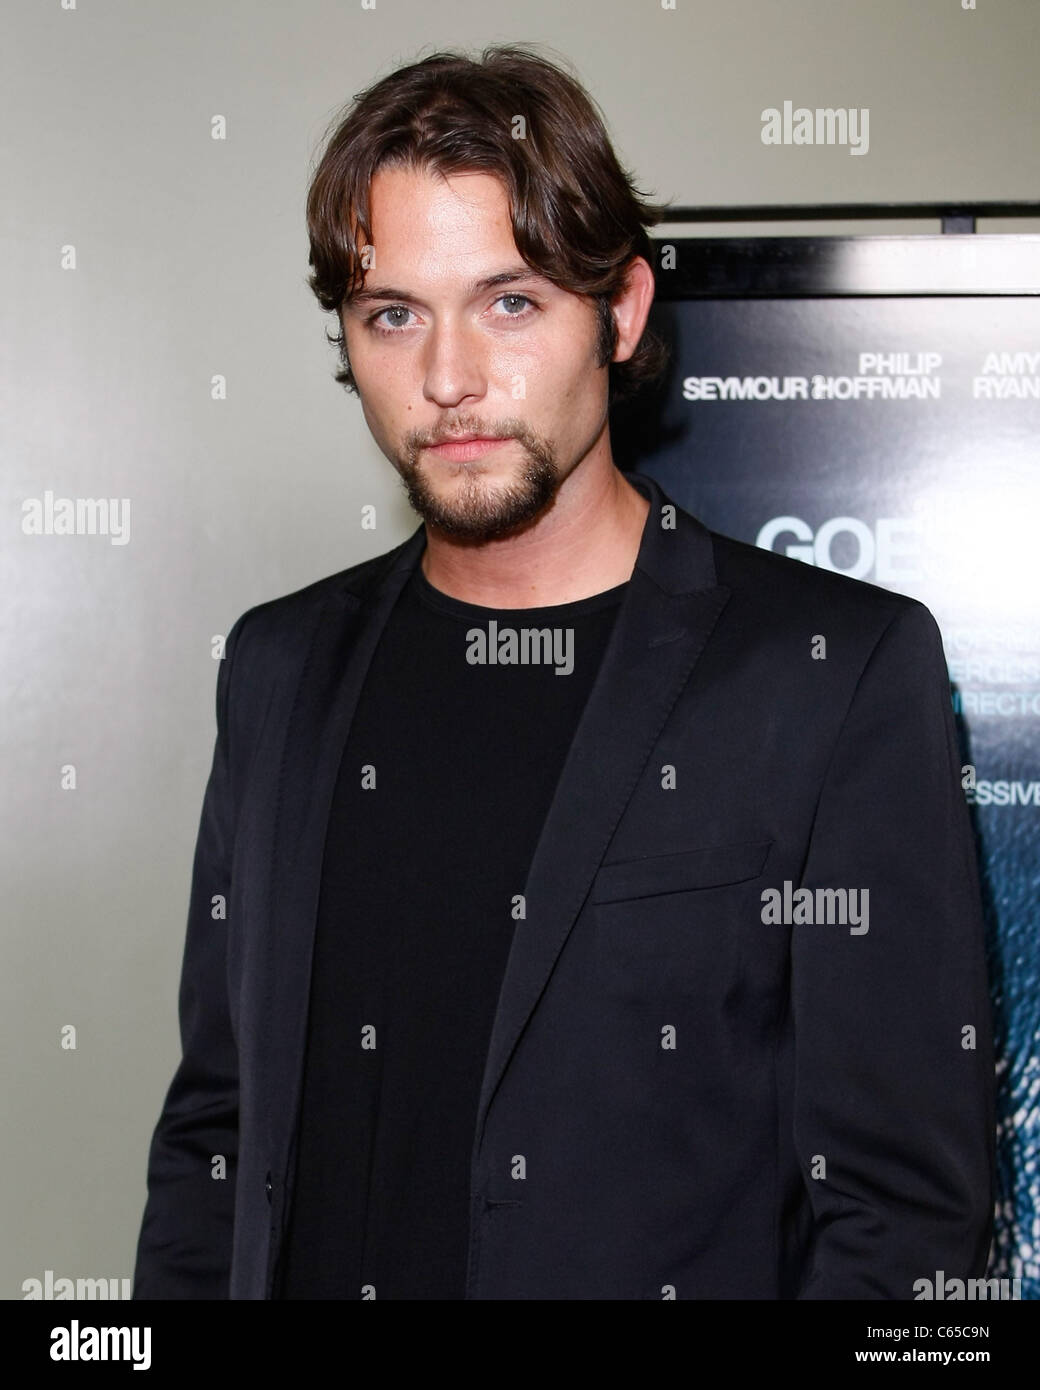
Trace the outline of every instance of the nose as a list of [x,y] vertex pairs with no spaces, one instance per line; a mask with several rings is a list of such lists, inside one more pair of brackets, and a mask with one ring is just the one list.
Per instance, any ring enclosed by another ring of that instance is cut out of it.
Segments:
[[428,335],[425,347],[425,361],[424,394],[426,399],[442,407],[456,407],[464,401],[482,399],[486,393],[487,383],[486,349],[480,343],[479,333],[463,324],[442,322],[435,325]]

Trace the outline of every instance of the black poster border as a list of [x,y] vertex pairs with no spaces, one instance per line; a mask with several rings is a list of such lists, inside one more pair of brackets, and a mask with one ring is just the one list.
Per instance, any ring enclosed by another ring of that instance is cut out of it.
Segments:
[[691,299],[961,296],[1030,296],[1040,294],[1040,235],[1013,233],[987,234],[945,234],[933,235],[852,236],[654,237],[656,298],[667,303]]

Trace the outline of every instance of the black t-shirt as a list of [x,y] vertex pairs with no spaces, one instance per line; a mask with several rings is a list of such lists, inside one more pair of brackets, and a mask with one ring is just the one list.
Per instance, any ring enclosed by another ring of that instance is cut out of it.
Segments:
[[[419,565],[395,605],[369,669],[343,754],[328,826],[313,963],[293,1203],[275,1296],[296,1299],[358,1299],[369,1285],[378,1299],[462,1299],[464,1295],[469,1228],[470,1159],[484,1063],[514,925],[513,898],[523,893],[531,859],[562,767],[627,585],[576,602],[543,608],[495,610],[461,601],[432,588]],[[529,643],[524,629],[550,635]]]

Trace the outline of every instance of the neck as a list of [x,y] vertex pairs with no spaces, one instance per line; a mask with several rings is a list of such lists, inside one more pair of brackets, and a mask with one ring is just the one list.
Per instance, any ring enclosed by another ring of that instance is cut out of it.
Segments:
[[427,524],[427,544],[421,560],[423,574],[436,589],[463,601],[487,607],[518,608],[550,606],[576,601],[620,585],[631,578],[649,508],[649,503],[610,462],[586,470],[586,459],[564,479],[548,511],[520,533],[478,545],[464,545]]

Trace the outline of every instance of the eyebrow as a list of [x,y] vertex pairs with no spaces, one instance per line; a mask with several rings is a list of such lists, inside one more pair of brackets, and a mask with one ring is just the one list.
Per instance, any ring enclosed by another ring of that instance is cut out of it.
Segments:
[[[470,297],[474,297],[491,288],[524,280],[537,280],[547,284],[551,283],[545,275],[527,265],[501,271],[470,283],[468,290]],[[412,292],[389,286],[376,286],[359,290],[346,303],[345,308],[355,308],[374,301],[388,300],[419,304],[424,303]]]

